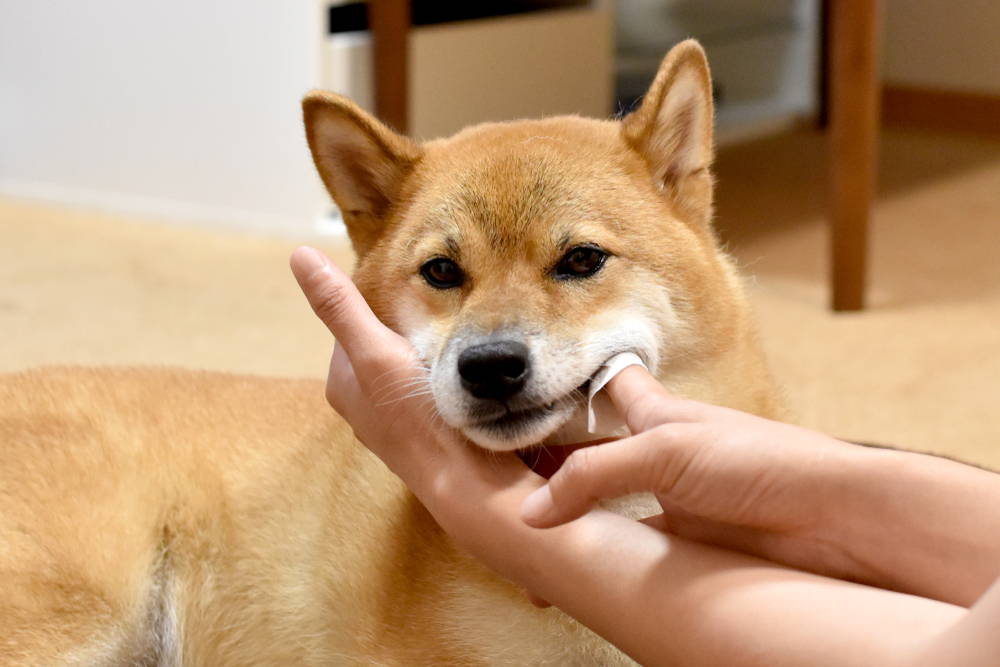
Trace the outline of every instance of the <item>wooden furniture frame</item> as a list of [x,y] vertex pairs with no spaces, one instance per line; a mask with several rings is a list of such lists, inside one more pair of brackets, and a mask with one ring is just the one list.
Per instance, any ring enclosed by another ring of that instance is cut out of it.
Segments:
[[879,0],[827,0],[829,58],[827,67],[830,150],[829,201],[831,240],[831,305],[834,311],[862,310],[865,304],[869,226],[876,177],[879,106],[878,51],[879,37]]
[[[861,310],[865,304],[869,226],[875,183],[879,106],[879,88],[877,71],[880,0],[827,0],[825,4],[829,53],[826,64],[827,98],[829,118],[830,150],[831,307],[837,311]],[[411,13],[410,0],[369,0],[368,5],[369,22],[374,44],[375,104],[377,116],[401,132],[408,130],[408,61],[407,44]]]
[[373,46],[375,115],[401,133],[408,133],[408,64],[408,37],[411,24],[411,11],[410,0],[369,0],[367,7],[369,25]]

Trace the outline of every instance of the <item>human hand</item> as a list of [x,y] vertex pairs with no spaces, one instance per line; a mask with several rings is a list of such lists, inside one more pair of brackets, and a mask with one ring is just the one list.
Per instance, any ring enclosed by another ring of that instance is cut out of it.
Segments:
[[609,382],[607,392],[635,436],[607,444],[576,450],[549,482],[526,500],[521,513],[526,523],[536,527],[551,527],[572,520],[587,511],[595,501],[645,491],[656,494],[664,513],[645,520],[647,524],[682,537],[748,553],[799,568],[836,577],[864,578],[864,569],[835,539],[839,500],[849,482],[851,469],[865,450],[819,433],[732,410],[671,396],[646,370],[633,365]]
[[427,373],[408,341],[381,324],[348,276],[317,250],[305,247],[294,252],[289,262],[295,276],[314,311],[338,340],[331,359],[326,391],[327,402],[352,425],[356,436],[405,482],[444,529],[463,547],[509,577],[511,564],[516,559],[511,540],[505,540],[505,528],[519,525],[518,509],[525,496],[543,481],[512,454],[487,452],[469,443],[461,434],[444,424],[437,415],[430,396],[421,390],[428,385]]

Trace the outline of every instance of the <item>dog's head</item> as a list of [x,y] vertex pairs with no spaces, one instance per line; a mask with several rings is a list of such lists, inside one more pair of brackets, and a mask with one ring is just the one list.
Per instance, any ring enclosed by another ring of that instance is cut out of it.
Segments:
[[666,57],[640,108],[620,122],[569,117],[479,125],[449,138],[420,144],[398,135],[343,97],[317,91],[303,100],[307,135],[318,171],[342,213],[359,260],[355,280],[379,317],[413,343],[429,371],[433,399],[444,420],[484,447],[506,451],[544,440],[580,410],[588,381],[607,359],[620,351],[635,351],[653,371],[694,354],[692,342],[707,335],[713,341],[725,332],[711,330],[700,314],[716,283],[728,280],[711,229],[712,100],[708,67],[701,47],[690,41],[676,46]]

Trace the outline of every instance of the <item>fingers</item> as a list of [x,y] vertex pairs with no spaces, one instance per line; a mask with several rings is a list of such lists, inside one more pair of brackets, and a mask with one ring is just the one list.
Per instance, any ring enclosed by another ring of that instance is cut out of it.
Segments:
[[556,474],[552,476],[548,483],[531,494],[522,504],[521,517],[528,524],[538,528],[555,526],[582,516],[597,500],[619,497],[644,490],[666,495],[686,468],[692,452],[683,444],[696,434],[689,432],[697,425],[687,424],[671,424],[616,442],[574,451]]
[[655,377],[644,368],[636,365],[627,367],[609,381],[605,388],[616,409],[623,417],[632,433],[641,433],[669,421],[694,421],[702,418],[709,406],[694,401],[677,398],[670,394]]
[[290,265],[294,275],[314,311],[343,346],[350,357],[356,362],[358,355],[391,333],[377,318],[349,277],[318,250],[303,245],[291,255]]
[[651,394],[669,399],[670,395],[657,379],[644,367],[637,365],[633,365],[625,368],[610,380],[606,386],[606,390],[617,408],[621,410],[637,400]]

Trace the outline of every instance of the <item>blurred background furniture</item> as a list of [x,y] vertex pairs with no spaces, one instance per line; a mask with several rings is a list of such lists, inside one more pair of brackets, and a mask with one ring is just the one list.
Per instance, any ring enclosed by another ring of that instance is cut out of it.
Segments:
[[333,2],[329,11],[329,34],[325,42],[323,86],[347,95],[397,129],[422,139],[446,136],[474,123],[571,113],[604,118],[612,112],[614,66],[613,17],[610,2],[603,0],[488,0],[472,3],[443,3],[432,0],[383,0],[364,2],[354,1]]
[[829,189],[831,305],[837,311],[861,310],[865,304],[870,219],[876,178],[880,86],[878,72],[879,0],[826,0],[828,56],[825,65],[828,79],[827,100],[830,141],[830,185]]
[[[831,144],[829,198],[830,224],[830,300],[833,310],[858,310],[864,307],[868,231],[875,176],[879,87],[877,75],[878,0],[842,0],[828,1],[774,0],[753,2],[669,0],[620,0],[616,5],[616,103],[620,111],[630,110],[646,89],[667,46],[694,34],[709,52],[716,92],[718,133],[722,142],[777,128],[786,122],[820,113],[828,119]],[[367,3],[374,56],[374,108],[380,117],[403,131],[408,127],[408,35],[412,15],[411,0],[381,0]]]
[[[297,100],[308,88],[326,87],[349,95],[402,129],[423,138],[445,135],[469,123],[566,112],[602,116],[629,109],[668,47],[688,35],[700,38],[708,50],[717,82],[720,144],[739,141],[830,112],[829,181],[831,304],[840,311],[864,306],[880,92],[884,121],[928,128],[996,133],[1000,124],[1000,49],[996,49],[1000,7],[994,0],[967,0],[959,6],[932,0],[488,0],[476,2],[301,0],[279,3],[238,0],[180,0],[153,5],[122,0],[95,0],[87,3],[0,3],[0,195],[281,235],[342,234],[306,152]],[[332,20],[340,8],[360,16],[361,24]],[[876,47],[880,12],[885,20],[883,56]]]

